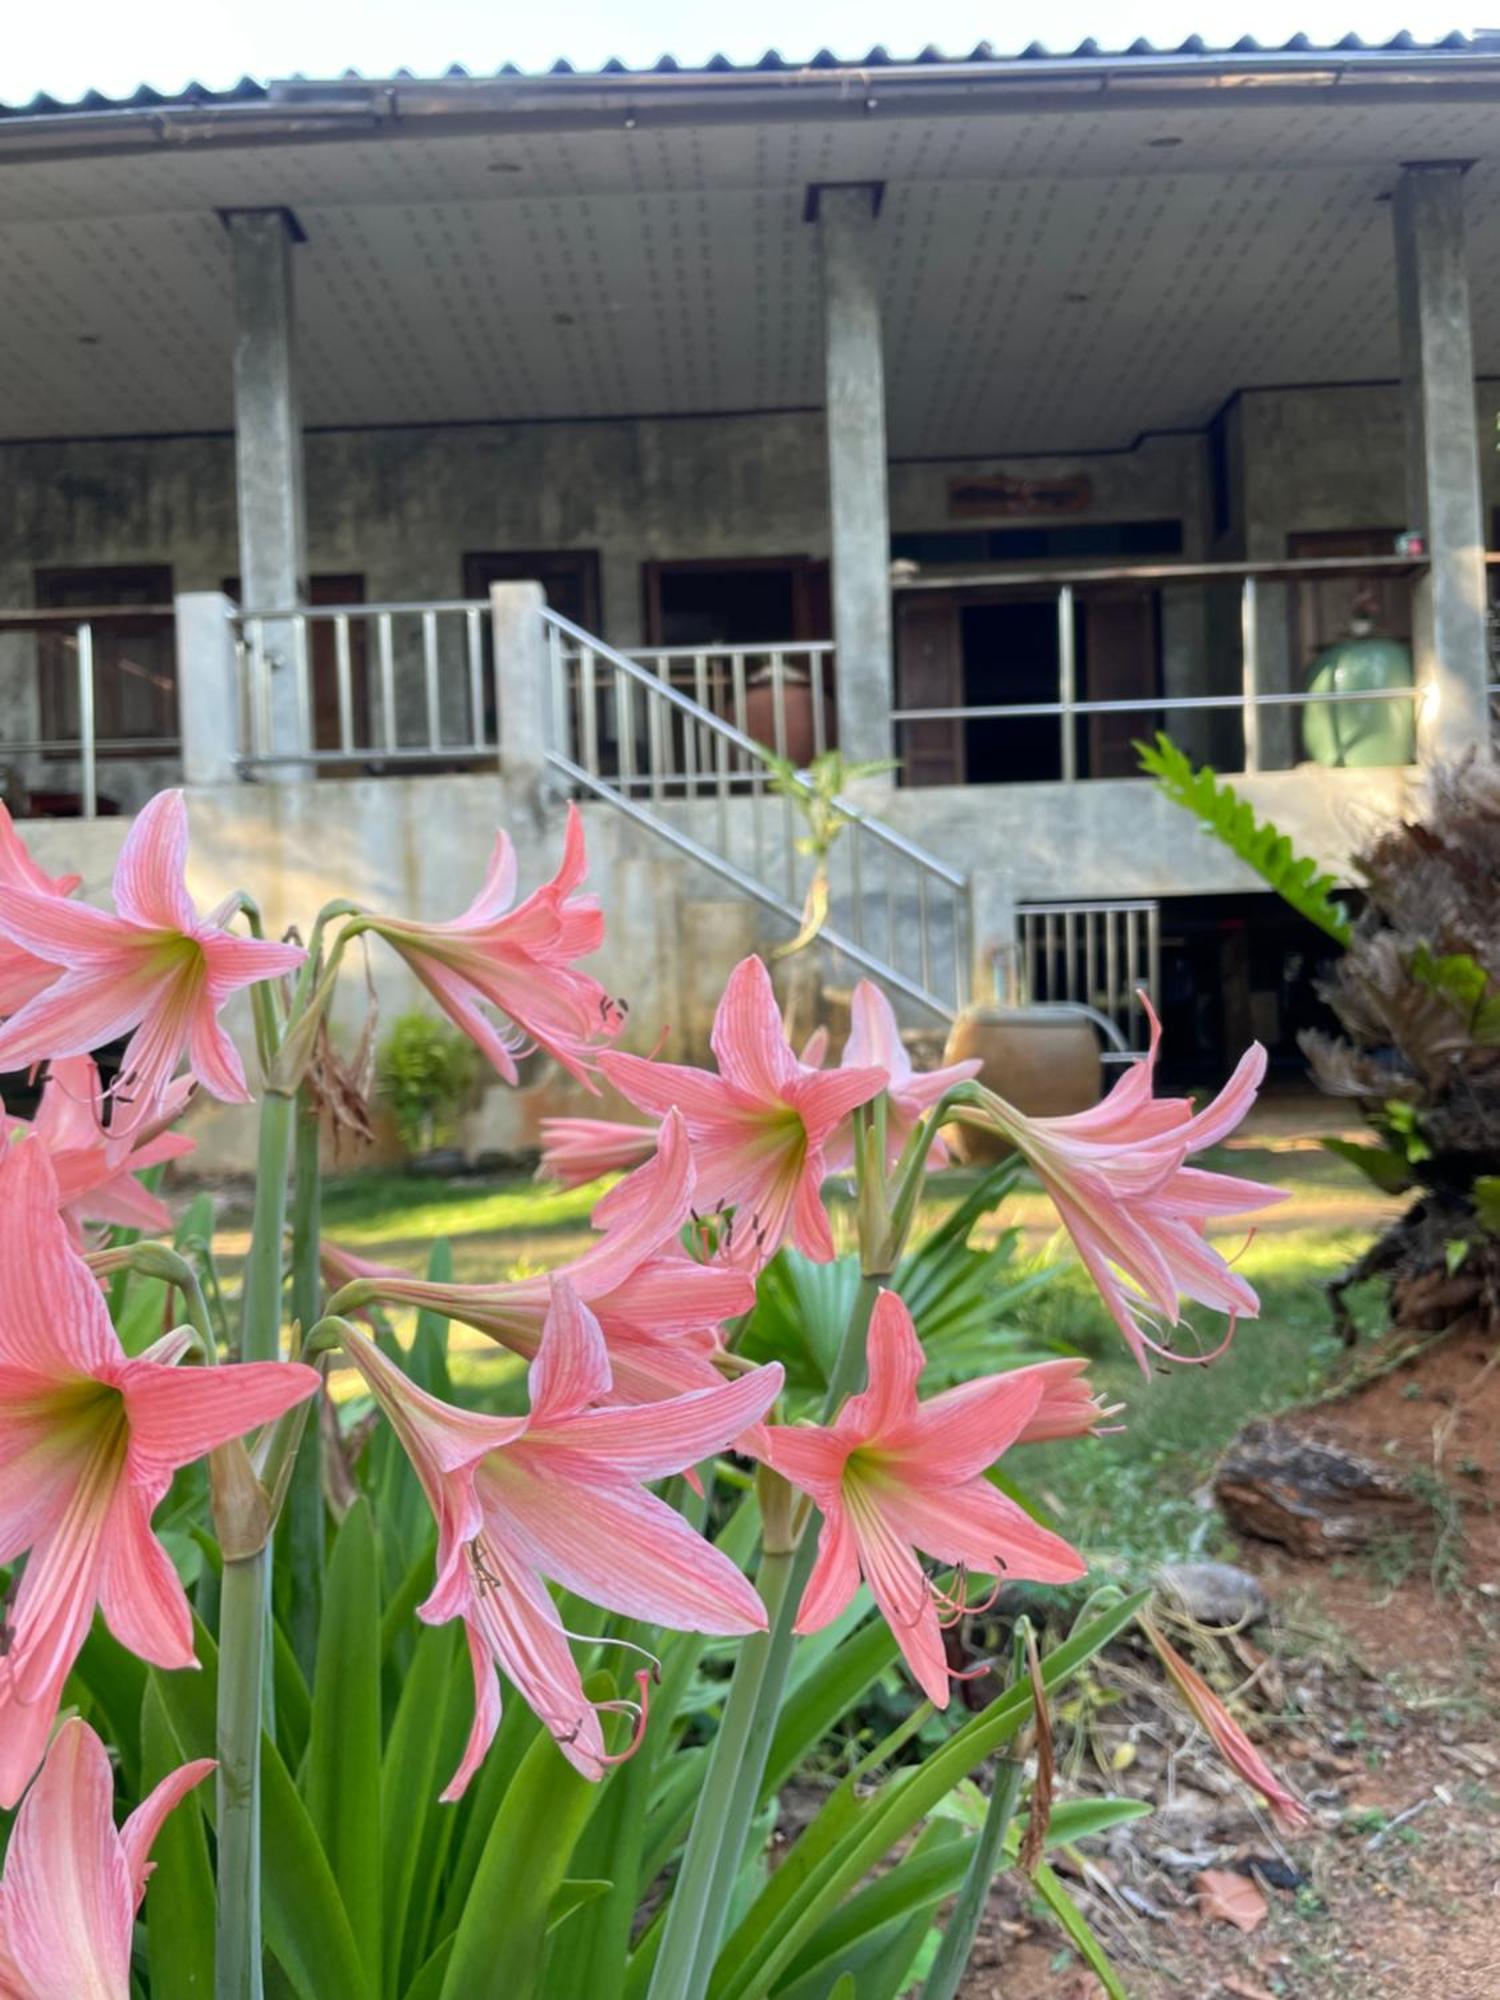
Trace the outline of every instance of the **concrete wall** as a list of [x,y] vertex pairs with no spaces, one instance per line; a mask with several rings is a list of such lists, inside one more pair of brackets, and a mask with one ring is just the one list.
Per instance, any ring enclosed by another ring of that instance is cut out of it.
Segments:
[[[540,818],[493,774],[191,790],[190,888],[203,907],[244,886],[260,900],[271,936],[293,925],[303,936],[324,901],[349,896],[371,910],[438,918],[457,913],[478,883],[498,824],[508,824],[517,843],[523,892],[552,874],[561,842],[561,807]],[[1144,782],[1123,781],[970,790],[943,788],[897,793],[890,806],[891,823],[977,878],[976,907],[998,912],[1014,901],[1105,895],[1214,893],[1256,888],[1258,881]],[[785,939],[787,927],[603,804],[584,807],[591,881],[607,912],[607,943],[593,968],[609,991],[630,1001],[629,1046],[704,1061],[712,1012],[726,974],[739,957]],[[1401,803],[1402,773],[1304,771],[1245,780],[1245,792],[1306,848],[1336,870],[1345,866],[1353,831]],[[546,1063],[534,1063],[518,1089],[489,1088],[466,1136],[472,1151],[534,1146],[542,1115],[589,1104],[580,1090]],[[34,854],[51,872],[81,871],[85,897],[103,902],[127,823],[119,820],[34,822],[23,829]],[[254,1164],[254,1113],[202,1101],[190,1113],[202,1168],[245,1171]],[[381,1024],[422,999],[416,983],[392,952],[372,939],[368,962]],[[352,1047],[370,1006],[360,950],[348,958],[335,1016],[337,1036]],[[748,801],[727,809],[731,850],[749,865],[755,844]],[[248,1004],[239,996],[227,1019],[253,1064]],[[703,839],[712,839],[717,807],[677,808]],[[915,912],[908,897],[899,915],[908,945]],[[975,940],[981,953],[1004,941],[999,934]],[[865,884],[877,909],[885,902],[873,879]]]

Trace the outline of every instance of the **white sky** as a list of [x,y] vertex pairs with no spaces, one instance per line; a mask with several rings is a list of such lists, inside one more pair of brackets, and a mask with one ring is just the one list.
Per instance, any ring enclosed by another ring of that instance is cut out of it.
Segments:
[[0,0],[0,101],[21,102],[40,90],[68,99],[91,87],[118,96],[144,81],[169,92],[194,79],[221,88],[241,76],[332,75],[349,66],[379,76],[402,66],[429,75],[456,61],[483,72],[508,61],[541,69],[561,55],[583,69],[614,55],[635,66],[668,52],[688,63],[720,50],[742,62],[774,45],[788,60],[807,57],[823,44],[850,58],[881,42],[896,56],[911,55],[930,41],[950,53],[964,53],[982,38],[1004,51],[1037,39],[1060,51],[1091,35],[1106,47],[1122,47],[1139,35],[1164,45],[1198,32],[1212,46],[1249,32],[1270,43],[1302,30],[1316,41],[1332,41],[1353,29],[1373,42],[1406,28],[1423,41],[1474,23],[1449,11],[1466,0],[1055,0],[1046,8],[974,4],[974,0],[757,0],[705,5],[702,0],[556,0],[550,5],[516,5],[513,0],[75,0],[66,5]]

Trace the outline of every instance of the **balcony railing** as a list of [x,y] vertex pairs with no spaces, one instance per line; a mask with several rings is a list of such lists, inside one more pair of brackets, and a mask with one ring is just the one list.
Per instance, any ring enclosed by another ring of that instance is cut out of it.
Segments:
[[100,760],[174,764],[180,758],[173,651],[174,606],[139,604],[0,612],[0,690],[5,698],[6,726],[0,745],[0,792],[17,817],[94,817],[100,812],[134,808],[141,799],[120,800],[100,794]]
[[[483,598],[316,606],[235,615],[241,665],[243,763],[248,767],[282,764],[390,769],[434,763],[449,766],[488,760],[496,755],[498,703],[489,640],[489,604]],[[284,680],[295,718],[296,748],[287,749],[275,726]]]
[[[900,706],[893,712],[902,762],[909,763],[915,727],[946,724],[954,732],[988,721],[1055,721],[1055,768],[1030,769],[1024,775],[1074,781],[1082,777],[1125,773],[1092,769],[1083,725],[1093,718],[1120,718],[1114,734],[1128,745],[1129,735],[1180,729],[1184,717],[1228,718],[1230,730],[1217,729],[1213,760],[1222,768],[1254,772],[1300,761],[1285,747],[1268,755],[1268,717],[1351,704],[1399,704],[1415,717],[1416,690],[1412,686],[1316,691],[1300,683],[1312,658],[1298,658],[1297,593],[1345,578],[1374,586],[1416,578],[1427,566],[1421,559],[1396,555],[1297,559],[1276,563],[1182,563],[902,579],[901,594],[962,591],[985,603],[1050,598],[1054,607],[1055,699]],[[1150,598],[1158,628],[1167,597],[1180,606],[1195,599],[1202,629],[1181,644],[1179,677],[1202,691],[1187,692],[1159,684],[1122,697],[1092,698],[1081,692],[1081,653],[1090,606],[1132,591]],[[1007,662],[996,660],[993,678],[1003,686]],[[1211,610],[1227,645],[1211,631]],[[1233,617],[1227,616],[1226,591],[1233,593]],[[925,759],[931,765],[930,730]]]

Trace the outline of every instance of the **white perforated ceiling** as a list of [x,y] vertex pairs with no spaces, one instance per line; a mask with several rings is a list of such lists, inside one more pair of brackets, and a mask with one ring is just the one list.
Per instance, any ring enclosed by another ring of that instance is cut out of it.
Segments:
[[7,289],[0,341],[0,437],[223,430],[230,425],[230,311],[223,206],[288,205],[309,239],[297,252],[305,421],[327,426],[806,407],[822,400],[815,234],[802,217],[809,182],[871,179],[887,184],[880,228],[893,454],[1005,453],[1127,445],[1141,430],[1200,425],[1236,387],[1390,377],[1397,365],[1387,192],[1402,159],[1471,158],[1469,214],[1477,362],[1482,372],[1500,370],[1500,115],[1487,105],[1278,104],[1222,92],[1214,105],[913,117],[771,123],[541,134],[503,124],[458,136],[392,136],[0,166],[0,244]]

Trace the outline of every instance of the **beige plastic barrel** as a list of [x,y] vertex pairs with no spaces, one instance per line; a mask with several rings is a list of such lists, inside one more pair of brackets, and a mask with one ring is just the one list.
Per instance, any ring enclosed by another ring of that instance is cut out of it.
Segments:
[[[977,1058],[984,1064],[978,1080],[1030,1116],[1053,1116],[1083,1111],[1098,1103],[1104,1091],[1103,1069],[1096,1032],[1085,1018],[1067,1019],[990,1006],[967,1008],[952,1025],[944,1055],[945,1064]],[[946,1133],[957,1159],[968,1164],[986,1164],[999,1160],[1009,1149],[1003,1141],[973,1127],[957,1126]]]

